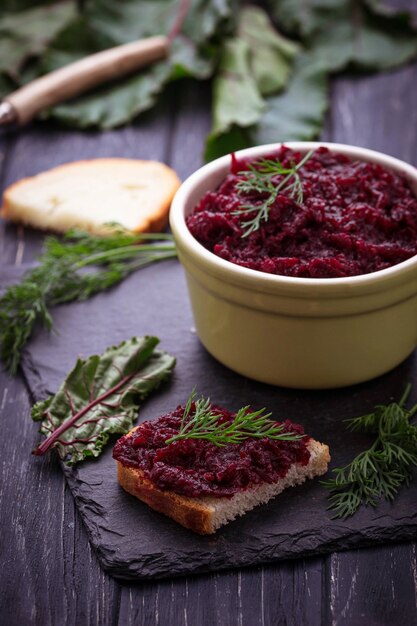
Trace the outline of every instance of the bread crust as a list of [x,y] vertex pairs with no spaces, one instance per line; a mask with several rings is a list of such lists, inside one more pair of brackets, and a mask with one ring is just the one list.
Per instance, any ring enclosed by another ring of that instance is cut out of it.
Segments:
[[[56,232],[65,232],[72,227],[78,227],[94,234],[102,235],[110,233],[109,227],[98,224],[74,225],[65,227],[58,220],[55,224],[52,219],[44,220],[42,211],[30,204],[26,206],[20,201],[21,192],[28,188],[35,197],[36,188],[48,183],[55,178],[76,177],[81,171],[84,176],[89,171],[95,173],[99,169],[110,178],[115,167],[137,168],[138,172],[148,173],[158,194],[151,212],[141,213],[141,206],[138,207],[138,214],[137,225],[128,229],[134,232],[156,232],[162,230],[167,223],[171,201],[181,182],[174,170],[164,164],[157,161],[117,158],[101,158],[97,159],[75,161],[58,166],[33,176],[22,179],[7,187],[3,195],[3,204],[0,210],[0,215],[6,219],[32,226],[45,230],[52,230]],[[45,215],[49,210],[46,205]],[[117,222],[117,214],[113,221]]]
[[[251,489],[236,493],[232,498],[217,498],[210,496],[204,496],[196,498],[180,495],[170,491],[161,490],[138,469],[126,467],[117,460],[117,478],[123,489],[147,504],[153,509],[170,517],[185,527],[201,535],[213,534],[219,527],[238,516],[250,510],[261,503],[266,502],[289,486],[300,484],[308,478],[324,474],[327,470],[330,457],[328,446],[312,439],[307,443],[311,455],[309,464],[305,467],[294,463],[287,476],[272,485],[266,485],[264,490],[257,485]],[[242,494],[254,493],[255,502],[232,517],[217,509],[223,509],[225,504],[230,511],[236,503],[242,499]],[[287,479],[292,469],[291,482]]]
[[190,529],[200,534],[210,534],[214,532],[212,528],[211,518],[214,511],[213,507],[202,505],[197,499],[180,495],[170,491],[164,491],[160,489],[151,481],[145,477],[142,471],[134,468],[127,468],[117,461],[117,473],[118,481],[125,491],[138,498],[143,502],[149,505],[153,509],[170,517],[185,527]]

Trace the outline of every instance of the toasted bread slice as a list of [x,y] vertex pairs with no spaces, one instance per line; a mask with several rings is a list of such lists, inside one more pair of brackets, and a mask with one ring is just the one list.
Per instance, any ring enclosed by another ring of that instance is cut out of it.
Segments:
[[210,496],[194,497],[183,496],[170,491],[161,490],[138,469],[126,467],[117,460],[117,475],[119,483],[127,492],[143,501],[155,510],[165,514],[185,527],[203,535],[215,533],[220,527],[249,511],[260,504],[264,504],[288,487],[303,483],[307,479],[326,473],[330,458],[328,446],[312,439],[308,443],[310,458],[308,465],[293,464],[284,478],[274,483],[264,483],[237,493],[230,498],[218,498]]
[[34,227],[60,232],[75,228],[102,236],[110,231],[106,224],[117,223],[132,232],[149,232],[161,230],[166,223],[171,201],[180,184],[180,180],[172,169],[159,162],[117,158],[73,162],[51,169],[36,176],[18,181],[5,190],[3,198],[2,216],[13,221],[24,223]]

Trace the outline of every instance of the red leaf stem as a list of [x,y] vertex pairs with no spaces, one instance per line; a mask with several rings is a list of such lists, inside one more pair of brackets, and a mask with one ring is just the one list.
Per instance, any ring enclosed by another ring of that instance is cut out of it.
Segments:
[[179,7],[175,21],[168,35],[168,39],[169,39],[171,43],[180,32],[188,12],[190,7],[190,0],[180,0]]
[[77,413],[65,421],[44,440],[33,452],[34,455],[40,456],[46,453],[59,438],[61,434],[70,428],[83,416],[94,407],[102,402],[102,401],[116,392],[132,379],[136,372],[133,373],[125,377],[120,381],[116,385],[88,404]]

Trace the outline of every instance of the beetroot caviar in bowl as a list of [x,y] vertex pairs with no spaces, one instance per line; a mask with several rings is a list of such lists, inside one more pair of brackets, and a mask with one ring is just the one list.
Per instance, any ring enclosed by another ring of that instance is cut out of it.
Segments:
[[[225,183],[236,163],[251,162],[283,153],[280,143],[236,152],[235,161],[229,155],[204,166],[184,182],[174,199],[170,219],[180,259],[185,269],[197,333],[205,348],[222,363],[244,375],[268,383],[297,388],[331,388],[365,381],[388,371],[407,357],[417,345],[417,267],[414,208],[417,191],[417,170],[410,165],[380,153],[346,145],[298,142],[285,144],[285,149],[302,156],[314,152],[300,171],[303,188],[303,200],[298,207],[284,190],[274,205],[275,217],[257,232],[242,238],[241,216],[234,215],[239,200],[233,190],[233,181]],[[216,216],[211,225],[210,237],[205,241],[204,222],[199,231],[192,224],[194,210],[200,213],[208,194],[215,193],[220,188],[224,197],[219,203],[226,206],[226,214]],[[332,165],[334,175],[321,178],[315,151]],[[395,199],[394,208],[385,209],[389,204],[386,195]],[[187,222],[201,242],[190,232]],[[378,176],[369,179],[371,171]],[[283,219],[275,219],[277,211]],[[340,177],[334,174],[339,167]]]
[[190,232],[204,247],[220,257],[243,267],[277,275],[314,278],[334,278],[366,274],[390,267],[417,254],[417,198],[404,178],[376,164],[355,160],[322,146],[304,156],[284,145],[261,160],[244,160],[232,155],[231,170],[217,190],[207,192],[185,220]]

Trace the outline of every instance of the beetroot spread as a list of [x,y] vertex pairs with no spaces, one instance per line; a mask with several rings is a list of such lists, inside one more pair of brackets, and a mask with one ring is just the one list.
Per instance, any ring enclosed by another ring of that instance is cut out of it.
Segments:
[[[113,451],[113,457],[127,467],[140,469],[159,488],[194,497],[209,495],[220,497],[229,497],[238,492],[263,482],[272,483],[285,476],[291,464],[296,463],[307,465],[311,454],[306,446],[310,438],[306,436],[294,441],[282,441],[265,438],[259,439],[248,438],[239,444],[230,444],[220,447],[206,440],[188,439],[174,441],[167,445],[166,440],[178,433],[184,411],[184,407],[178,407],[175,411],[151,421],[144,422],[132,435],[127,435],[118,440]],[[232,421],[235,415],[224,409],[213,407],[218,413],[220,421]],[[303,427],[286,420],[284,427],[286,431],[304,434]],[[192,407],[190,415],[194,415]]]
[[[379,165],[351,160],[344,155],[332,153],[327,148],[318,148],[299,171],[302,184],[302,200],[299,205],[287,186],[279,193],[270,210],[268,220],[248,236],[243,238],[242,222],[254,215],[233,215],[244,205],[260,205],[266,194],[254,191],[244,193],[236,189],[237,183],[245,178],[249,161],[232,159],[231,172],[215,192],[207,192],[187,220],[188,229],[202,245],[220,257],[241,266],[273,274],[315,278],[331,278],[365,274],[386,268],[409,258],[417,253],[417,200],[405,179]],[[265,157],[280,161],[284,167],[291,168],[303,157],[284,146],[276,153]],[[284,176],[278,175],[271,180],[277,186]]]

